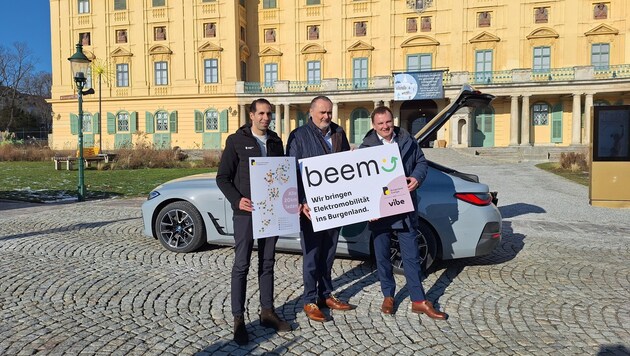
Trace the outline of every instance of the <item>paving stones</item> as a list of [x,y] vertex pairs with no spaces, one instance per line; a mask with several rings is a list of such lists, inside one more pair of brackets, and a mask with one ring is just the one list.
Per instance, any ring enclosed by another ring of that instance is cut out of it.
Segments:
[[[277,254],[276,301],[277,313],[289,321],[295,330],[279,335],[259,324],[255,262],[249,274],[246,322],[252,342],[242,348],[231,342],[232,320],[229,303],[230,271],[233,258],[232,248],[207,248],[192,254],[175,254],[164,250],[158,242],[142,235],[139,200],[64,204],[29,215],[29,208],[10,210],[0,216],[0,265],[0,353],[15,355],[50,354],[125,354],[137,355],[284,354],[334,355],[490,354],[630,354],[630,221],[593,221],[562,219],[546,215],[517,213],[516,196],[508,192],[506,199],[511,217],[505,219],[503,243],[489,256],[442,263],[423,282],[429,298],[450,315],[449,321],[435,321],[411,312],[407,289],[398,289],[395,316],[380,314],[381,292],[373,266],[369,262],[337,259],[333,273],[337,294],[358,307],[350,312],[327,311],[333,320],[323,324],[309,321],[301,310],[301,257],[295,254]],[[396,282],[402,287],[405,281],[399,275]],[[458,163],[471,165],[468,159]]]

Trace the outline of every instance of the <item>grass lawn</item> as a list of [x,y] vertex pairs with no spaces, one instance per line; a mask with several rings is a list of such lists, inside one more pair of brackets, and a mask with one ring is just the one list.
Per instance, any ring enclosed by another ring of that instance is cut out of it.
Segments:
[[[55,170],[52,161],[38,162],[4,162],[0,163],[0,199],[5,199],[38,202],[49,202],[76,199],[78,187],[78,170]],[[161,168],[129,170],[98,170],[94,167],[84,170],[84,182],[87,192],[86,199],[100,199],[116,197],[129,197],[146,196],[156,186],[169,180],[189,175],[213,171],[207,168],[181,168],[165,169]]]
[[537,164],[536,167],[563,177],[570,180],[583,185],[588,186],[589,184],[589,173],[580,171],[576,172],[569,170],[561,168],[559,163],[555,162],[548,162],[546,163]]

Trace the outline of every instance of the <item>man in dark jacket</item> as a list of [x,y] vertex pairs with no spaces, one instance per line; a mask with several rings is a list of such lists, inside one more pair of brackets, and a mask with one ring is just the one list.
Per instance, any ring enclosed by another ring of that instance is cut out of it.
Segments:
[[[303,268],[304,290],[303,300],[305,314],[313,321],[324,322],[326,318],[319,308],[324,307],[339,310],[348,310],[353,309],[350,305],[340,300],[332,294],[333,290],[331,272],[337,246],[340,228],[334,228],[314,233],[310,215],[310,210],[305,196],[301,177],[298,173],[298,186],[301,212],[300,221],[302,233],[301,243],[303,254]],[[290,134],[287,146],[287,156],[293,156],[297,160],[305,158],[350,150],[349,142],[343,129],[332,121],[332,102],[328,97],[318,96],[311,101],[309,121],[304,125],[293,130]]]
[[412,212],[377,219],[368,223],[374,237],[374,249],[377,265],[378,274],[384,299],[380,310],[386,314],[392,314],[394,310],[394,295],[396,287],[390,259],[390,237],[395,231],[398,237],[403,264],[404,273],[412,302],[412,312],[425,314],[434,319],[447,319],[447,314],[435,310],[430,302],[426,300],[425,294],[422,284],[422,274],[417,237],[418,233],[417,197],[414,192],[422,183],[426,177],[428,166],[423,153],[415,139],[406,131],[393,125],[393,115],[390,109],[386,107],[378,107],[371,113],[372,129],[366,135],[360,148],[389,144],[397,144],[399,149],[414,208]]
[[[240,345],[246,345],[249,340],[244,320],[247,277],[254,242],[252,224],[252,214],[251,187],[249,173],[249,157],[284,156],[283,142],[276,133],[268,129],[272,116],[271,105],[266,99],[257,99],[251,103],[249,115],[252,122],[241,127],[227,138],[217,174],[216,181],[219,188],[231,204],[233,211],[235,254],[231,277],[231,306],[234,319],[234,340]],[[258,239],[258,276],[261,310],[260,319],[261,325],[280,331],[291,331],[291,326],[276,315],[273,304],[275,249],[278,236]]]

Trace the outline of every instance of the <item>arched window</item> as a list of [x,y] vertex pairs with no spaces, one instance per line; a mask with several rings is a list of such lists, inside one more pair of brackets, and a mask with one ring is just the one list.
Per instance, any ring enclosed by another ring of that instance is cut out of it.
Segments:
[[123,133],[130,132],[130,117],[128,112],[118,112],[116,116],[116,132]]
[[158,111],[155,115],[155,125],[156,131],[169,131],[169,120],[168,113],[165,111]]
[[83,112],[83,116],[82,125],[83,125],[82,130],[84,133],[90,133],[93,131],[93,127],[92,125],[93,121],[92,114]]
[[205,131],[215,131],[219,130],[219,112],[213,109],[212,109],[205,111],[204,115],[205,121],[204,119],[205,125],[204,123]]

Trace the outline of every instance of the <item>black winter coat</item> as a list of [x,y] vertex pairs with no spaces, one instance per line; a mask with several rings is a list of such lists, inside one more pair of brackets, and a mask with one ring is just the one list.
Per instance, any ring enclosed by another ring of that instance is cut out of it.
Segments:
[[[235,215],[251,215],[251,212],[239,210],[239,204],[242,197],[251,199],[251,190],[249,172],[249,157],[262,157],[262,154],[259,144],[251,131],[251,124],[246,124],[238,129],[235,133],[228,136],[222,155],[216,178],[217,185],[230,203]],[[275,132],[267,129],[267,156],[284,156],[283,142]]]

